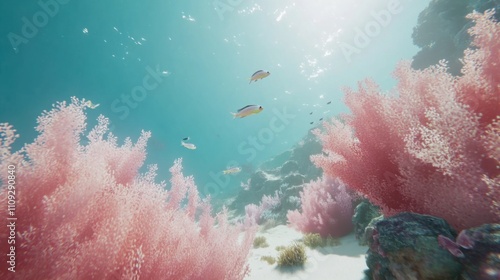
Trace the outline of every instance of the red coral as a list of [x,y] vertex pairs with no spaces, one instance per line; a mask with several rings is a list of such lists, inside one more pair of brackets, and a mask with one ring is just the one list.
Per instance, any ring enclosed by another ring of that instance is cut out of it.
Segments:
[[352,200],[351,196],[347,191],[345,185],[338,180],[331,180],[324,178],[305,184],[303,191],[300,193],[301,199],[301,203],[302,213],[296,210],[288,212],[287,217],[291,226],[300,231],[306,233],[318,233],[325,238],[330,235],[334,237],[340,237],[349,233],[352,229],[352,217],[353,213]]
[[[12,154],[9,149],[16,135],[9,125],[0,125],[0,170],[7,170],[7,166],[15,166],[16,224],[15,250],[16,262],[15,273],[7,271],[8,229],[4,225],[0,231],[0,246],[2,267],[0,279],[104,279],[239,279],[243,279],[249,268],[245,263],[252,244],[254,229],[250,229],[243,239],[239,241],[239,227],[228,224],[226,210],[213,218],[208,202],[201,202],[192,177],[183,177],[181,160],[177,160],[170,170],[172,174],[172,189],[166,192],[164,184],[155,184],[156,166],[150,166],[145,175],[138,172],[144,161],[146,144],[150,134],[144,131],[135,145],[128,138],[123,146],[117,146],[117,139],[109,133],[107,140],[103,139],[107,131],[108,119],[99,116],[98,125],[88,134],[88,142],[84,145],[80,137],[85,127],[85,102],[74,99],[72,104],[61,103],[38,119],[40,136],[31,144],[27,145],[22,151]],[[2,172],[2,187],[0,191],[0,204],[7,206],[8,176]],[[7,218],[7,207],[0,207],[0,215]]]
[[470,15],[477,23],[470,31],[478,48],[465,52],[463,76],[455,78],[446,72],[444,63],[421,71],[411,69],[409,63],[402,63],[396,68],[395,75],[399,82],[395,92],[383,95],[373,81],[360,82],[358,91],[346,90],[346,102],[353,114],[344,117],[345,123],[335,120],[324,125],[325,131],[314,131],[322,142],[324,154],[312,156],[313,163],[323,168],[326,174],[339,178],[352,188],[364,195],[381,208],[386,215],[407,211],[442,217],[458,229],[462,229],[500,220],[499,202],[500,198],[500,86],[500,25],[492,20],[493,12]]

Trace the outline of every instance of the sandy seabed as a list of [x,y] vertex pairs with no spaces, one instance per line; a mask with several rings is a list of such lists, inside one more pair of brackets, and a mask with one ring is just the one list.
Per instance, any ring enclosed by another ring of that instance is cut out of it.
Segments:
[[244,280],[255,280],[304,279],[319,280],[328,279],[351,280],[360,280],[365,279],[364,270],[367,269],[365,258],[367,247],[359,245],[353,234],[351,234],[340,239],[342,245],[331,247],[327,247],[311,249],[306,246],[307,263],[302,267],[281,269],[276,264],[270,265],[261,259],[262,256],[271,256],[277,259],[278,253],[275,248],[280,245],[287,246],[302,238],[303,234],[285,225],[281,225],[264,231],[257,232],[257,236],[264,236],[270,246],[265,248],[252,248],[249,259],[250,273]]

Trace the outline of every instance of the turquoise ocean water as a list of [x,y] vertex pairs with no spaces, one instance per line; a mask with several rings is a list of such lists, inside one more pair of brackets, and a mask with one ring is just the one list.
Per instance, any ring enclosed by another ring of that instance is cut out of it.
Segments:
[[[69,101],[71,96],[88,99],[101,106],[88,111],[89,130],[100,113],[107,116],[112,124],[112,130],[122,141],[127,135],[136,141],[142,129],[153,132],[148,147],[147,164],[156,163],[159,167],[158,180],[169,180],[168,169],[176,158],[182,157],[185,174],[193,175],[202,195],[218,187],[222,195],[236,192],[251,170],[257,168],[260,163],[290,148],[319,124],[319,118],[328,118],[348,111],[343,102],[342,86],[356,86],[356,82],[368,77],[378,82],[385,91],[396,84],[391,75],[397,61],[411,59],[418,49],[412,44],[411,34],[418,15],[431,1],[392,0],[360,1],[251,1],[247,0],[217,1],[54,1],[0,2],[0,122],[12,123],[21,136],[14,149],[35,138],[36,117],[57,101]],[[230,113],[249,104],[263,105],[263,113],[234,120]],[[271,76],[249,85],[250,75],[260,69],[270,71]],[[221,176],[221,170],[237,165],[245,168],[236,176]],[[180,145],[181,139],[188,136],[198,149],[190,151]]]

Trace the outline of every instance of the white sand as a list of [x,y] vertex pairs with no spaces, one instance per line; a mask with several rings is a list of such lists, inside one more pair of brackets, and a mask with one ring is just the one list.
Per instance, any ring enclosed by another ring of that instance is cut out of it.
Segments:
[[365,278],[363,271],[367,269],[365,261],[365,255],[367,247],[359,246],[353,234],[341,238],[341,245],[333,247],[328,247],[312,249],[306,247],[307,262],[303,267],[282,269],[275,264],[271,265],[264,261],[260,260],[262,256],[274,256],[277,260],[278,252],[275,248],[280,245],[287,246],[302,238],[302,233],[283,225],[261,232],[257,232],[257,236],[265,236],[270,247],[252,249],[249,257],[250,273],[244,280],[265,280],[270,279],[274,280],[285,279],[310,279],[319,280],[326,279],[355,280],[361,280]]

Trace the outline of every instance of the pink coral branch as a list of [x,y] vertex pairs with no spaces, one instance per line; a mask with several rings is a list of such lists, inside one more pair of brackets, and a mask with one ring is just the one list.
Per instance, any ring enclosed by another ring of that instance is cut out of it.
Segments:
[[350,107],[352,114],[344,118],[345,124],[335,120],[330,123],[324,122],[324,130],[315,132],[323,144],[324,155],[312,156],[312,161],[324,170],[327,175],[338,178],[382,208],[385,215],[408,211],[442,217],[459,230],[466,228],[500,220],[500,190],[500,143],[499,139],[500,91],[500,25],[492,20],[493,11],[488,11],[484,14],[469,15],[477,24],[470,29],[477,49],[465,51],[463,76],[455,77],[447,73],[445,61],[423,70],[412,70],[408,62],[399,64],[394,73],[398,81],[397,89],[389,94],[381,94],[377,85],[370,80],[360,83],[357,91],[346,89],[346,104]]
[[[99,116],[97,126],[88,134],[88,145],[82,145],[80,139],[86,125],[84,111],[86,107],[82,101],[73,98],[72,104],[60,103],[40,117],[37,129],[40,133],[37,139],[19,152],[11,153],[10,147],[15,137],[13,129],[5,124],[0,125],[0,166],[7,171],[7,165],[16,165],[16,232],[16,259],[18,263],[15,274],[16,279],[160,279],[243,279],[248,271],[246,260],[256,231],[251,227],[242,237],[239,227],[227,223],[227,214],[225,210],[214,218],[211,213],[211,208],[207,201],[201,202],[193,178],[183,176],[181,160],[177,160],[170,170],[172,174],[171,189],[167,192],[163,183],[154,183],[157,169],[153,164],[145,174],[138,173],[146,157],[146,143],[151,133],[143,132],[135,145],[128,138],[122,146],[118,146],[116,137],[109,135],[105,141],[108,119]],[[1,177],[0,204],[7,205],[7,178]],[[6,270],[7,266],[3,264],[0,273],[1,280],[14,275]],[[1,227],[0,239],[7,240],[10,233],[7,227]],[[8,253],[10,244],[0,241],[0,251]],[[7,218],[7,207],[0,207],[0,214]],[[1,254],[0,261],[7,264],[7,254]]]
[[300,194],[301,200],[301,213],[297,210],[289,211],[287,215],[288,220],[291,226],[296,229],[305,233],[318,233],[325,237],[330,235],[334,237],[339,237],[349,233],[352,229],[352,224],[351,220],[353,214],[352,199],[346,189],[345,185],[338,180],[331,180],[324,177],[316,181],[313,181],[305,185],[303,190]]

